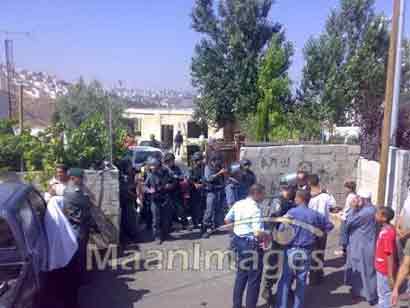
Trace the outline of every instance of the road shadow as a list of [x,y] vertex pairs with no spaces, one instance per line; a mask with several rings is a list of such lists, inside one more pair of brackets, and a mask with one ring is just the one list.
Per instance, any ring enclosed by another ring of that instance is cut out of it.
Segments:
[[338,288],[344,285],[344,269],[327,274],[325,277],[325,279],[321,285],[317,286],[309,286],[306,290],[306,307],[316,307],[337,308],[347,306],[357,306],[357,302],[354,301],[352,297],[344,292],[340,293],[335,292]]
[[114,307],[129,308],[133,308],[135,303],[141,300],[146,294],[150,293],[150,290],[144,289],[140,289],[134,290],[129,287],[130,283],[135,281],[136,270],[134,269],[127,270],[121,269],[116,270],[110,269],[102,271],[95,271],[90,273],[90,284],[82,288],[80,292],[80,307],[85,308],[110,308]]

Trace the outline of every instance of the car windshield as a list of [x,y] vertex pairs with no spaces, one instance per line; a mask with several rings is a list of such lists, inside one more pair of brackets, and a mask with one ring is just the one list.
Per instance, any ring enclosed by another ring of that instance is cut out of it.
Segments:
[[134,159],[134,163],[139,164],[146,162],[149,157],[154,157],[160,159],[162,158],[161,152],[157,151],[136,151],[135,154]]
[[152,146],[152,142],[150,141],[141,141],[139,145],[142,146]]

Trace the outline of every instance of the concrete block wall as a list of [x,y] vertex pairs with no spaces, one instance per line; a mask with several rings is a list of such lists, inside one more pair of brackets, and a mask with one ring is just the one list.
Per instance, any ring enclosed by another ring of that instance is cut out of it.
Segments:
[[[390,153],[393,160],[395,176],[390,179],[387,185],[387,196],[385,205],[391,206],[397,213],[400,211],[405,201],[409,194],[410,184],[410,151],[406,150],[392,149]],[[360,157],[357,172],[357,176],[358,188],[372,192],[373,202],[377,202],[379,174],[380,164],[375,161],[370,161]],[[390,176],[390,169],[389,174]]]
[[355,180],[356,176],[356,171],[360,150],[359,146],[347,145],[285,145],[283,146],[253,147],[243,147],[241,150],[241,158],[245,158],[250,159],[253,163],[253,169],[258,177],[258,181],[264,185],[270,194],[276,194],[279,190],[279,182],[282,175],[293,173],[300,169],[319,175],[323,185],[333,194],[340,205],[344,204],[345,195],[343,185],[345,180]]
[[379,174],[380,166],[378,162],[365,159],[361,157],[358,162],[358,165],[356,177],[357,186],[358,190],[364,190],[372,192],[372,199],[373,203],[377,202]]

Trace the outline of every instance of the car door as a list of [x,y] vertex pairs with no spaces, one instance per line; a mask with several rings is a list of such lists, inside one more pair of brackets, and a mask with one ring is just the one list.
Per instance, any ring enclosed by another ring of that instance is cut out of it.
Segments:
[[31,262],[24,251],[25,244],[22,240],[22,236],[15,224],[12,229],[5,217],[0,217],[0,306],[2,307],[25,308],[32,307],[36,292],[36,285],[34,279],[34,274]]
[[42,225],[30,203],[30,197],[24,201],[19,209],[18,218],[23,234],[25,240],[26,250],[25,258],[26,262],[25,274],[26,276],[24,283],[21,287],[18,302],[16,308],[31,307],[38,300],[42,285],[41,272],[43,261],[47,259],[44,235],[42,229]]
[[36,265],[41,271],[47,268],[48,260],[48,245],[47,236],[44,224],[44,220],[46,209],[46,204],[44,200],[37,191],[34,190],[29,193],[28,200],[30,204],[32,211],[34,214],[34,220],[35,228],[38,232],[36,237],[35,242],[32,243],[31,248],[36,251],[37,258],[35,261],[37,262]]

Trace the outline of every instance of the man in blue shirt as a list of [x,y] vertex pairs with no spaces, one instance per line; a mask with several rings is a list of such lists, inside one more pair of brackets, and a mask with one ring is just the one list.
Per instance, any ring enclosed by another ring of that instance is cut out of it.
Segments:
[[312,258],[316,258],[314,248],[315,243],[318,237],[321,237],[333,229],[333,224],[323,215],[307,207],[307,202],[311,196],[307,190],[298,190],[296,194],[295,201],[297,207],[290,209],[285,217],[291,219],[291,225],[282,225],[279,231],[283,231],[287,226],[291,228],[292,236],[288,238],[285,249],[285,253],[282,276],[279,283],[277,295],[278,297],[278,308],[288,308],[288,297],[292,282],[296,279],[296,288],[294,304],[294,308],[304,308],[305,288],[308,274],[310,269]]
[[265,235],[263,227],[261,204],[265,197],[265,190],[263,186],[259,184],[255,184],[250,189],[248,198],[235,203],[229,211],[225,218],[225,224],[234,224],[233,233],[232,245],[237,257],[237,271],[233,294],[233,308],[242,308],[242,300],[245,289],[247,285],[246,308],[256,308],[258,300],[259,293],[263,270],[263,251],[260,244]]

